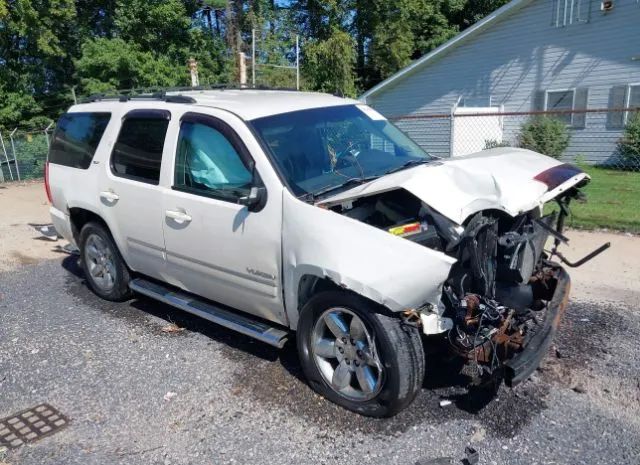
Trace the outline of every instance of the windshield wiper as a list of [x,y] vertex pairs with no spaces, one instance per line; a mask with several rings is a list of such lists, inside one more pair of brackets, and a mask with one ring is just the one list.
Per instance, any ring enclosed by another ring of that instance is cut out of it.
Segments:
[[432,160],[426,159],[422,158],[424,159],[418,159],[410,160],[399,166],[391,169],[385,172],[385,175],[393,173],[412,167],[424,164],[430,163]]
[[319,197],[328,193],[345,188],[353,186],[361,185],[376,179],[381,176],[368,176],[370,177],[355,178],[357,177],[349,178],[344,182],[340,184],[326,187],[314,192],[310,192],[301,196],[307,199],[313,201]]

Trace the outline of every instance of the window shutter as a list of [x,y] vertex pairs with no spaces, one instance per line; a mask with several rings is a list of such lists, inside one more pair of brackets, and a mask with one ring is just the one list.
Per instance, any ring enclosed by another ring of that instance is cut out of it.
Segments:
[[543,91],[535,91],[532,97],[532,111],[544,111],[545,109],[545,96],[546,92],[542,90]]
[[[626,102],[627,86],[615,86],[611,88],[609,98],[609,109],[620,109],[625,107]],[[609,111],[607,118],[607,128],[613,129],[624,127],[624,118],[625,112],[621,111]]]
[[[579,88],[575,90],[574,110],[586,110],[588,106],[588,88]],[[579,129],[584,129],[586,125],[586,119],[587,113],[582,112],[578,112],[573,114],[573,122],[572,127]]]

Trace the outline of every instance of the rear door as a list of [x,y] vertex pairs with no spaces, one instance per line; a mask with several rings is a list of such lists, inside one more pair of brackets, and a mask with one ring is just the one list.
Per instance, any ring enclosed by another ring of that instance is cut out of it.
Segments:
[[[175,159],[170,187],[163,192],[163,220],[167,259],[167,272],[175,283],[186,290],[224,304],[279,323],[285,323],[281,283],[281,189],[268,185],[266,203],[255,212],[238,203],[240,197],[247,196],[252,186],[264,186],[260,173],[244,141],[253,136],[239,119],[226,112],[210,109],[207,114],[187,113],[180,119],[178,139],[175,143]],[[244,131],[241,137],[236,131]]]
[[162,280],[165,271],[162,200],[162,190],[159,185],[161,165],[168,125],[172,115],[168,110],[152,109],[136,109],[130,111],[123,116],[121,128],[113,146],[106,177],[102,179],[99,188],[99,199],[103,217],[112,228],[113,233],[129,266],[134,270]]

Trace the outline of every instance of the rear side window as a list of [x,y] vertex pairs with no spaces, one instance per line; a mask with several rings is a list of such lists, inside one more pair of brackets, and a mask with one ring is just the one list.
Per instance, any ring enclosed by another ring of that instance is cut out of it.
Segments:
[[112,153],[111,164],[113,173],[117,176],[128,178],[138,181],[157,185],[159,181],[162,155],[170,115],[168,111],[160,110],[134,110],[126,115]]
[[90,165],[101,138],[111,117],[111,113],[68,113],[63,115],[58,122],[52,141],[48,161],[52,163],[86,170]]

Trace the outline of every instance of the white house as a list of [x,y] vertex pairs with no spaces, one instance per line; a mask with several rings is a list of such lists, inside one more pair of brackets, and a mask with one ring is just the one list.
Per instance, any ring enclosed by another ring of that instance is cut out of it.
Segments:
[[[557,115],[567,122],[573,138],[565,155],[568,159],[579,155],[591,163],[609,163],[615,161],[616,144],[622,134],[628,111],[591,111],[640,107],[640,0],[513,0],[444,44],[363,94],[362,99],[388,117],[401,117],[397,124],[426,149],[437,155],[446,156],[458,154],[455,146],[457,135],[448,118],[432,119],[427,125],[420,115],[448,114],[464,112],[465,107],[493,107],[493,112],[511,112],[589,110]],[[500,136],[507,142],[513,142],[526,116],[477,118],[475,131],[486,131],[488,139],[495,139],[496,124],[500,126]]]

